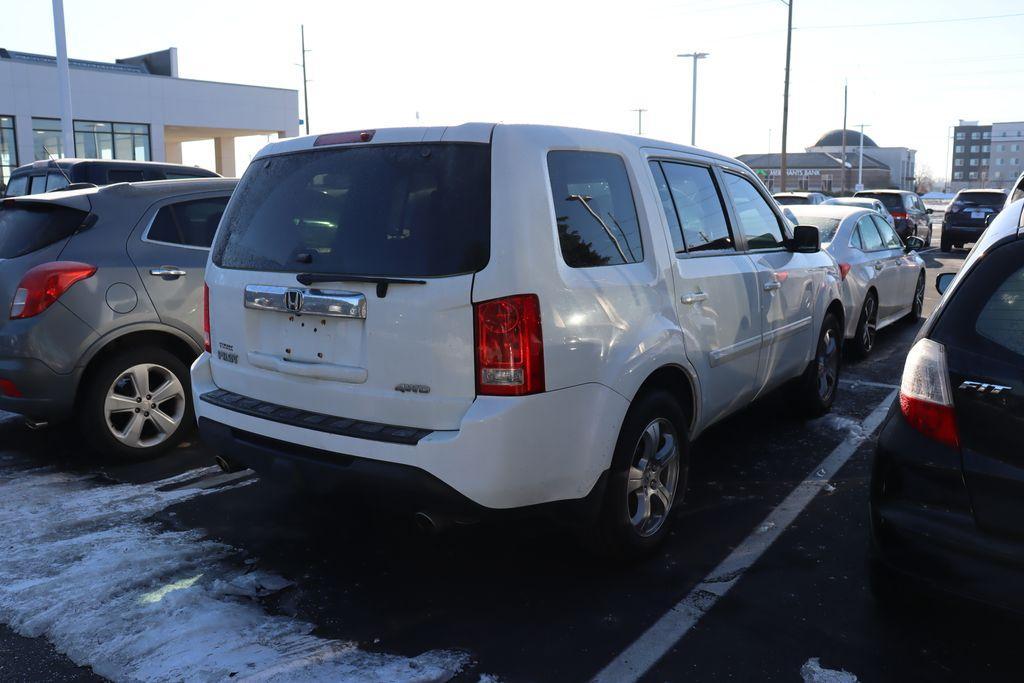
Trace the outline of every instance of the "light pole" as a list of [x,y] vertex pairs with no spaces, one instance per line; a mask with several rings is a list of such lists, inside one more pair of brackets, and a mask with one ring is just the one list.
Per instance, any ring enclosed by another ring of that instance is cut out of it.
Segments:
[[638,114],[638,136],[642,136],[642,116],[647,110],[643,108],[638,108],[631,110]]
[[62,153],[56,156],[69,157],[75,156],[71,91],[70,87],[69,64],[67,53],[63,5],[63,0],[53,0],[52,5],[57,58],[58,86],[61,107],[62,133]]
[[863,158],[864,138],[864,128],[870,125],[862,123],[861,124],[857,124],[860,130],[859,152],[858,175],[857,184],[854,191],[861,191],[864,189],[862,179]]
[[785,77],[784,94],[783,117],[781,148],[781,161],[780,166],[781,186],[781,190],[785,192],[787,185],[787,147],[788,115],[791,51],[793,0],[783,1],[788,7],[787,41],[786,50]]
[[708,57],[710,53],[700,52],[678,54],[677,57],[686,58],[692,58],[693,62],[692,91],[691,134],[691,146],[695,145],[696,108],[697,96],[697,66],[698,60]]

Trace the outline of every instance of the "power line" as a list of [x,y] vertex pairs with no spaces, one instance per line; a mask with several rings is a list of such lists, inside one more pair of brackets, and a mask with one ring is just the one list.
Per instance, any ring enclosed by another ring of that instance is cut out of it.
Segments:
[[918,20],[899,22],[889,22],[854,24],[843,24],[810,26],[794,27],[794,30],[810,30],[856,28],[901,26],[961,22],[986,20],[1007,18],[1024,16],[1024,12],[1006,14],[968,17],[923,20]]

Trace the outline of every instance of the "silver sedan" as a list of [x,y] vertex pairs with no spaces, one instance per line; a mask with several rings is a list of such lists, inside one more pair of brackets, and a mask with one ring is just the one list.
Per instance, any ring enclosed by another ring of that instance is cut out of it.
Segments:
[[925,284],[925,263],[915,251],[925,246],[922,238],[910,237],[905,244],[889,224],[874,210],[840,205],[788,206],[801,225],[810,225],[819,228],[822,245],[837,261],[842,278],[842,294],[845,311],[845,336],[855,355],[863,358],[874,348],[877,331],[905,317],[917,320],[923,307]]
[[830,205],[835,205],[850,206],[875,210],[886,220],[891,227],[895,228],[895,223],[893,218],[886,206],[879,200],[867,197],[836,197],[827,199],[823,204]]

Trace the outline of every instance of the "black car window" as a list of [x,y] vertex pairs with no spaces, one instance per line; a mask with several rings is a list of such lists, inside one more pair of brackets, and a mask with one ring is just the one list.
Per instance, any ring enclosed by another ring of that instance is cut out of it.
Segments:
[[28,190],[29,177],[25,175],[12,177],[6,189],[5,196],[12,197],[21,196],[27,194]]
[[955,201],[967,206],[980,206],[994,208],[1001,208],[1006,200],[1006,195],[1000,192],[961,192],[955,199]]
[[871,215],[864,215],[858,222],[858,226],[864,251],[876,251],[884,248],[884,242],[875,224],[871,219]]
[[227,196],[183,202],[164,206],[158,211],[147,234],[149,240],[179,245],[210,248],[221,217],[228,201]]
[[888,192],[859,192],[854,196],[873,198],[881,201],[890,212],[895,211],[901,211],[903,206],[900,194]]
[[730,232],[720,194],[709,168],[687,164],[663,162],[663,164],[671,195],[681,225],[683,241],[688,252],[694,252],[734,248],[734,242]]
[[133,170],[109,169],[107,173],[108,184],[114,184],[124,182],[137,182],[144,180],[144,175],[142,170]]
[[987,300],[979,313],[975,326],[975,331],[984,338],[995,343],[1024,359],[1024,265],[1007,276]]
[[678,254],[685,251],[685,244],[682,237],[682,231],[667,181],[661,165],[658,161],[650,161],[649,165],[658,191],[664,214],[667,220],[674,251]]
[[782,229],[777,217],[763,197],[749,180],[733,173],[725,173],[725,180],[733,205],[739,228],[744,234],[749,249],[766,249],[783,247],[784,242]]
[[623,159],[616,154],[576,151],[551,151],[548,155],[549,176],[562,255],[567,265],[578,268],[635,263],[643,260],[643,251],[634,199]]

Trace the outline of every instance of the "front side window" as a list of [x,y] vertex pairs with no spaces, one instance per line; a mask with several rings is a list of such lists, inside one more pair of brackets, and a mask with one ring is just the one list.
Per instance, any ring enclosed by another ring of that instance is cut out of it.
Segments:
[[52,158],[61,158],[65,156],[62,144],[62,131],[60,119],[32,117],[34,153],[35,160],[46,160]]
[[670,234],[675,254],[685,252],[685,244],[682,237],[682,231],[668,184],[660,163],[652,160],[649,165],[657,187],[664,214],[668,223]]
[[733,173],[724,173],[725,183],[732,201],[739,227],[745,237],[748,249],[763,249],[778,248],[784,246],[784,238],[780,224],[775,214],[761,194],[749,180]]
[[164,206],[158,211],[146,236],[149,240],[178,245],[206,248],[210,247],[228,200],[227,196],[176,203]]
[[643,251],[634,199],[623,159],[616,154],[576,151],[550,151],[548,155],[548,168],[561,251],[567,265],[578,268],[635,263],[643,260]]
[[677,211],[686,250],[692,252],[735,248],[725,215],[721,198],[709,168],[679,163],[664,162],[662,166],[665,172],[674,205]]

